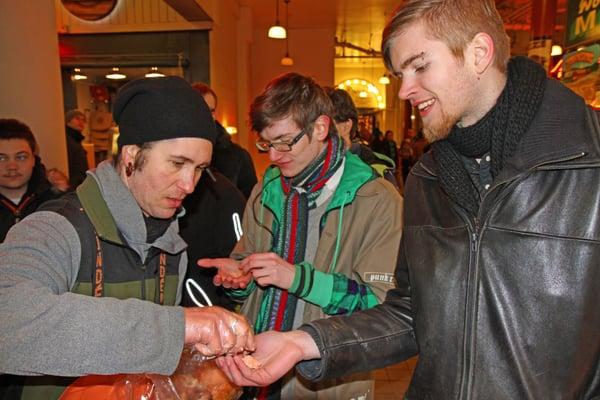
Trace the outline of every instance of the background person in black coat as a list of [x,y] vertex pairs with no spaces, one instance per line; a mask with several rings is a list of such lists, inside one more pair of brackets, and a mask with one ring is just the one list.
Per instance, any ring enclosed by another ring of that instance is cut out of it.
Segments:
[[45,173],[45,169],[39,157],[35,156],[36,141],[29,127],[25,124],[15,119],[0,119],[0,242],[3,242],[9,229],[16,223],[36,210],[43,202],[60,196],[61,192],[53,187],[47,179]]
[[381,176],[390,182],[399,190],[402,186],[402,182],[399,184],[396,178],[396,167],[392,159],[387,159],[380,154],[373,151],[370,147],[363,143],[359,135],[358,116],[358,111],[349,93],[343,89],[335,87],[325,87],[324,89],[332,102],[334,109],[334,122],[336,129],[344,141],[347,149],[354,154],[360,157],[362,161],[369,165]]
[[86,151],[83,147],[82,142],[85,138],[82,132],[85,128],[86,120],[84,113],[78,110],[70,110],[65,113],[66,133],[67,147],[69,170],[69,178],[71,186],[73,189],[80,185],[86,177],[86,172],[89,168]]
[[[224,292],[222,287],[213,285],[213,278],[216,273],[217,269],[199,267],[196,263],[199,258],[215,258],[228,257],[231,251],[241,235],[241,223],[246,199],[240,191],[222,174],[212,170],[213,177],[209,173],[203,174],[193,193],[187,196],[183,203],[186,213],[180,221],[180,235],[188,245],[188,267],[185,282],[191,279],[199,285],[214,305],[218,305],[232,310],[236,305]],[[184,282],[183,296],[181,306],[196,306],[192,299],[192,295],[206,306],[206,302],[192,283],[189,290]]]
[[[227,177],[244,195],[247,199],[257,181],[256,173],[251,156],[248,151],[232,141],[229,135],[225,129],[215,118],[217,129],[217,138],[213,150],[213,154],[211,164],[214,168]],[[203,97],[214,117],[217,105],[217,95],[208,85],[199,82],[192,85]]]
[[[0,243],[2,243],[11,227],[25,217],[33,212],[44,202],[60,196],[61,192],[53,188],[45,175],[45,169],[41,162],[39,157],[35,156],[36,141],[29,127],[25,124],[15,119],[0,119]],[[11,383],[14,379],[20,379],[13,376],[0,374],[0,399],[12,399],[18,395],[12,392]]]

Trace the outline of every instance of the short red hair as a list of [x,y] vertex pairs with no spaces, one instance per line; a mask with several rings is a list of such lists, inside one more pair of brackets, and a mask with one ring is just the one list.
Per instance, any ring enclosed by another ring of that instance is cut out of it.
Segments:
[[385,64],[389,70],[394,71],[391,62],[391,42],[411,24],[419,21],[423,22],[431,34],[431,38],[444,42],[457,59],[464,60],[464,51],[477,33],[483,32],[489,34],[495,45],[494,64],[501,72],[505,72],[510,54],[510,41],[505,31],[503,22],[496,8],[493,0],[408,0],[397,8],[383,31],[382,42],[382,51]]

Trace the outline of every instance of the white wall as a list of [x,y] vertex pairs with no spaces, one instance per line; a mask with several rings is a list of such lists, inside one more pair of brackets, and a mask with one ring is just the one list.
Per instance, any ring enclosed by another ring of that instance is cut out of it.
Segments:
[[1,0],[0,5],[0,79],[0,118],[17,118],[30,126],[37,140],[43,161],[48,168],[55,167],[67,172],[66,142],[64,128],[63,102],[54,4],[50,1],[11,1]]

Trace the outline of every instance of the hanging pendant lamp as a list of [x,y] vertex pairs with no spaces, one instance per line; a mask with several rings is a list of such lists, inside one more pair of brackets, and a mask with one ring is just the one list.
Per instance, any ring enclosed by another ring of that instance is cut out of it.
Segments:
[[280,39],[285,39],[287,35],[286,34],[286,29],[282,26],[280,25],[279,16],[279,0],[275,0],[276,4],[276,17],[275,24],[269,28],[268,35],[269,38]]
[[[280,62],[282,66],[293,66],[294,64],[294,60],[290,57],[289,52],[289,35],[286,35],[286,53],[284,57],[282,58]],[[288,7],[290,0],[284,0],[286,5],[286,27],[289,31],[289,20]]]

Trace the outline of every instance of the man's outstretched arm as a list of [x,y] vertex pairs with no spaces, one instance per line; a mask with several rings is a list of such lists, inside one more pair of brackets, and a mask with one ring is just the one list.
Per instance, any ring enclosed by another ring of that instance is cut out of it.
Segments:
[[266,386],[279,379],[298,363],[297,371],[309,380],[318,381],[361,371],[375,369],[402,361],[417,354],[417,347],[412,328],[412,320],[406,317],[401,310],[403,300],[391,291],[383,305],[347,316],[333,317],[312,322],[295,331],[283,332],[268,331],[255,337],[257,351],[251,354],[254,359],[250,361],[242,355],[221,357],[216,361],[231,381],[241,386]]
[[303,325],[299,329],[310,335],[319,353],[319,359],[304,359],[297,367],[297,371],[308,380],[317,381],[334,378],[352,373],[376,369],[403,361],[417,354],[418,348],[412,325],[412,317],[410,313],[410,300],[402,296],[398,289],[393,289],[388,292],[386,299],[382,304],[370,309],[354,313],[348,316],[338,316],[319,320]]
[[266,332],[255,337],[257,350],[252,355],[258,363],[250,366],[245,363],[243,356],[228,356],[219,360],[219,364],[232,381],[239,385],[250,386],[265,386],[277,380],[298,363],[297,369],[299,373],[309,380],[318,381],[357,372],[375,369],[402,361],[417,354],[418,349],[413,327],[410,297],[410,287],[403,249],[401,244],[395,276],[397,287],[389,291],[384,303],[368,310],[360,311],[347,316],[339,316],[318,320],[302,326],[298,330],[283,333],[279,332]]
[[319,357],[319,351],[312,337],[306,332],[296,330],[287,332],[268,331],[258,335],[255,338],[257,349],[252,355],[252,360],[248,361],[247,356],[237,355],[220,357],[216,359],[217,365],[221,368],[231,381],[240,386],[266,386],[276,381],[284,375],[300,361],[313,359]]

